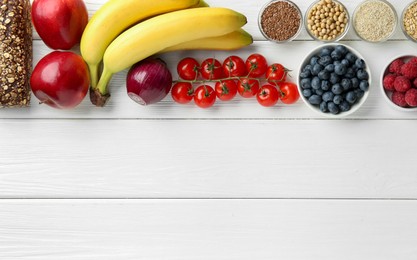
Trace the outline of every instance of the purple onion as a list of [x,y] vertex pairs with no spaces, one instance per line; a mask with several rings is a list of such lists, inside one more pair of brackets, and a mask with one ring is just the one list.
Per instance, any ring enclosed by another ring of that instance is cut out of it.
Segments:
[[143,105],[148,105],[156,103],[160,101],[166,97],[170,90],[172,85],[172,75],[163,60],[150,58],[139,62],[132,66],[127,75],[126,84],[128,96],[137,103]]

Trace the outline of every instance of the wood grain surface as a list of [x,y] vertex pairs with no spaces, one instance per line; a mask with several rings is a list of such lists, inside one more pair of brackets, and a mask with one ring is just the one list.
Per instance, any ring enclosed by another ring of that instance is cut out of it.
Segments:
[[[389,106],[383,98],[379,83],[382,70],[394,56],[417,53],[417,44],[407,40],[398,26],[395,35],[387,42],[376,44],[361,42],[351,28],[342,42],[354,48],[364,56],[373,73],[369,97],[362,108],[351,116],[341,119],[327,119],[311,111],[300,101],[291,106],[280,104],[273,108],[262,108],[253,100],[236,99],[231,102],[217,102],[213,109],[203,110],[191,105],[179,106],[169,97],[154,106],[141,107],[129,99],[125,89],[126,71],[116,74],[109,86],[113,97],[106,108],[94,108],[87,98],[77,109],[61,111],[37,104],[35,96],[29,109],[0,109],[0,260],[122,259],[171,260],[208,260],[231,259],[248,260],[303,259],[380,260],[417,259],[417,171],[415,166],[417,114],[398,111]],[[175,65],[182,57],[191,56],[201,60],[208,57],[224,58],[234,53],[244,58],[255,52],[265,55],[269,62],[281,62],[291,69],[291,80],[295,81],[301,61],[314,48],[322,44],[311,39],[304,29],[292,43],[276,44],[264,40],[258,28],[257,19],[259,10],[267,1],[206,0],[210,5],[229,7],[245,14],[249,21],[245,28],[256,39],[252,46],[235,52],[209,51],[184,51],[161,55],[176,78]],[[34,32],[34,65],[50,51]],[[90,17],[106,0],[86,0]],[[360,0],[343,0],[351,16]],[[410,1],[392,1],[399,15]],[[313,1],[293,0],[304,13]]]

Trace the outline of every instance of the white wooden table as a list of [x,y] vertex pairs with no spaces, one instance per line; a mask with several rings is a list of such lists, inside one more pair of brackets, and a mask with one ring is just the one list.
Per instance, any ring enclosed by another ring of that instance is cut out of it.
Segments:
[[[214,108],[208,110],[174,104],[170,97],[155,106],[141,107],[127,97],[124,84],[126,72],[118,74],[111,83],[112,99],[106,108],[94,108],[87,99],[75,110],[62,111],[36,104],[36,98],[29,109],[0,110],[0,259],[39,259],[43,260],[72,259],[167,259],[171,260],[222,259],[318,259],[322,260],[345,259],[417,259],[417,183],[416,152],[417,113],[405,113],[394,110],[383,100],[378,83],[382,68],[392,57],[406,53],[417,53],[417,44],[407,41],[398,26],[394,39],[381,44],[360,42],[351,28],[344,42],[361,52],[371,68],[373,81],[369,98],[359,112],[343,120],[330,120],[313,113],[300,101],[292,106],[279,105],[269,109],[259,106],[255,100],[238,99],[227,103],[217,102]],[[237,52],[179,52],[163,55],[173,71],[180,57],[191,56],[201,59],[214,56],[221,59],[231,54],[247,57],[251,52],[263,53],[270,62],[279,62],[296,71],[305,55],[321,43],[312,41],[304,30],[295,42],[279,45],[264,41],[257,27],[258,11],[266,1],[206,0],[210,5],[230,7],[247,15],[248,23],[245,29],[251,33],[256,41],[252,46]],[[35,40],[35,63],[50,51],[40,40]],[[86,0],[90,14],[94,13],[105,0]],[[344,0],[351,15],[359,0]],[[392,1],[400,14],[408,1]],[[303,12],[312,1],[295,0]]]

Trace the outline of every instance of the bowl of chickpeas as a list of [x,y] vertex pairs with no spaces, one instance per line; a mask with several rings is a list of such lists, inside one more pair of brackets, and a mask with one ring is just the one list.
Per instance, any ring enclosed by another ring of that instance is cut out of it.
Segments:
[[313,39],[324,42],[333,42],[338,41],[344,37],[348,31],[350,24],[350,18],[349,13],[345,6],[341,2],[334,0],[318,0],[311,4],[307,10],[305,16],[305,26],[308,33]]

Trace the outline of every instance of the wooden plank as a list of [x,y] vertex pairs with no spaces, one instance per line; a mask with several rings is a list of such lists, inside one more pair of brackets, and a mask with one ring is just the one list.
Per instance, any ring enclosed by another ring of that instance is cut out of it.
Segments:
[[417,217],[417,201],[344,201],[244,200],[130,200],[66,201],[8,200],[0,202],[0,259],[50,260],[79,259],[88,260],[119,259],[164,259],[229,260],[278,259],[299,260],[303,259],[322,260],[338,259],[343,260],[366,259],[393,260],[413,260],[417,258]]
[[2,145],[0,152],[0,198],[417,198],[417,177],[414,164],[417,141],[414,137],[417,121],[412,120],[396,121],[383,121],[283,120],[74,120],[2,120],[0,130]]

